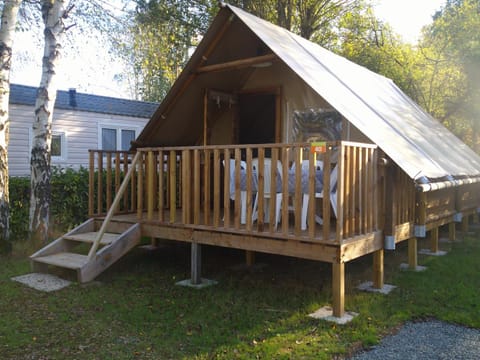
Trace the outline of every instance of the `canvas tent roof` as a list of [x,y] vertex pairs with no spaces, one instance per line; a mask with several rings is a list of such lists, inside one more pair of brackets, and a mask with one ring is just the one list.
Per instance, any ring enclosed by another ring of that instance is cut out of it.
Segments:
[[[206,57],[217,44],[220,38],[230,31],[227,25],[232,19],[239,20],[252,33],[243,37],[254,35],[259,38],[267,48],[349,121],[376,144],[401,168],[415,181],[435,181],[455,178],[476,177],[480,176],[480,157],[461,141],[408,97],[390,80],[331,52],[312,42],[230,5],[225,5],[220,11],[181,75],[137,140],[138,146],[166,145],[174,145],[173,140],[182,138],[184,143],[176,145],[189,145],[188,133],[202,130],[200,122],[183,126],[176,121],[170,124],[166,115],[176,104],[179,97],[192,100],[195,96],[200,99],[196,101],[201,104],[202,95],[201,90],[209,85],[207,75],[200,79],[194,75],[196,68],[205,62]],[[216,84],[237,81],[234,76],[241,77],[242,72],[233,72],[227,76],[211,75],[215,77]]]

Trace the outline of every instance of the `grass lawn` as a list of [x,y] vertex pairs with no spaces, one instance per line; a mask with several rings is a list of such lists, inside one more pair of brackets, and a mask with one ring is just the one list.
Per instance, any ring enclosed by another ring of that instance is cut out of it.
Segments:
[[[308,314],[329,303],[331,296],[331,270],[328,264],[285,257],[257,254],[257,266],[250,270],[233,266],[244,263],[244,252],[211,247],[203,247],[203,276],[220,282],[215,286],[200,290],[176,286],[175,282],[189,277],[189,247],[181,244],[169,245],[158,252],[133,251],[90,284],[75,284],[54,293],[43,293],[12,281],[11,277],[29,273],[28,258],[18,254],[0,260],[0,353],[2,359],[340,359],[356,350],[376,344],[382,336],[395,330],[404,321],[431,317],[480,329],[480,235],[476,233],[464,237],[459,234],[460,242],[441,244],[441,248],[450,252],[444,257],[426,257],[419,254],[419,263],[428,267],[426,271],[417,273],[399,270],[398,266],[408,258],[406,244],[385,254],[386,283],[397,285],[396,289],[388,296],[357,291],[356,286],[361,282],[371,280],[372,256],[367,256],[346,265],[346,309],[361,314],[346,326],[310,319]],[[429,244],[419,241],[419,249]]]

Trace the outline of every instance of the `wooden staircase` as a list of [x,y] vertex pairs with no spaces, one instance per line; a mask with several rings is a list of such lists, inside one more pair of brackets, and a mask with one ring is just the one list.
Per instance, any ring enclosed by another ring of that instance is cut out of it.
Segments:
[[[140,242],[141,235],[140,224],[124,223],[112,221],[102,226],[101,220],[90,219],[38,251],[30,257],[33,271],[47,273],[50,266],[69,269],[76,271],[78,281],[81,283],[89,282],[128,252]],[[89,246],[90,250],[87,255],[85,253]],[[87,246],[82,246],[82,244],[87,244]]]

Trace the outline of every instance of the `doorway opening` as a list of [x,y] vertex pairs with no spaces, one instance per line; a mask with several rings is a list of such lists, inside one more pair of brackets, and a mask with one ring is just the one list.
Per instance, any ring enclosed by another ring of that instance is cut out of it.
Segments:
[[273,93],[249,93],[239,95],[238,141],[239,144],[252,144],[275,143],[277,140],[277,126],[279,115],[277,111],[277,95]]

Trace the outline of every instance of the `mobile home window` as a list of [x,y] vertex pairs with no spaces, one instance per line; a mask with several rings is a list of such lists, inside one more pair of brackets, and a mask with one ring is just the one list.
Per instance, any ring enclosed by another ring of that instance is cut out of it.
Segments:
[[65,133],[53,133],[52,135],[51,146],[51,156],[53,160],[66,160],[67,156],[66,141]]
[[130,129],[110,127],[101,127],[101,149],[113,151],[118,150],[127,151],[130,149],[131,143],[135,139],[136,135],[136,129]]
[[128,151],[130,148],[131,142],[135,140],[135,131],[133,130],[126,130],[122,129],[121,132],[121,150],[126,151]]
[[116,150],[117,148],[117,133],[116,129],[103,128],[102,131],[102,150]]
[[52,135],[51,150],[51,156],[54,156],[61,157],[62,155],[61,136],[62,135]]

